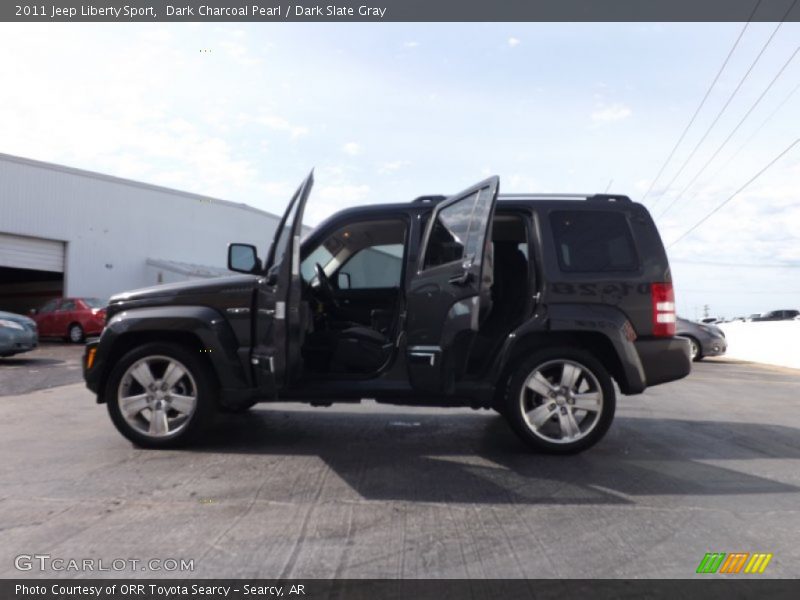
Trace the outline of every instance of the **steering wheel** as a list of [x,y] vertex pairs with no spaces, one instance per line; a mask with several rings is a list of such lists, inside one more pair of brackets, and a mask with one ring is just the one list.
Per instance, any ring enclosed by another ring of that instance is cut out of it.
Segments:
[[330,304],[335,308],[339,308],[339,304],[336,298],[334,289],[330,280],[324,271],[323,267],[319,263],[315,263],[315,272],[317,279],[319,282],[319,289],[324,302]]

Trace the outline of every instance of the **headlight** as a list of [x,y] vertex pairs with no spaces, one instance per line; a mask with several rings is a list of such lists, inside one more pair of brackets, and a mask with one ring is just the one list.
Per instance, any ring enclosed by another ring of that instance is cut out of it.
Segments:
[[0,327],[4,327],[12,329],[20,330],[24,330],[24,327],[20,324],[16,322],[4,319],[0,319]]

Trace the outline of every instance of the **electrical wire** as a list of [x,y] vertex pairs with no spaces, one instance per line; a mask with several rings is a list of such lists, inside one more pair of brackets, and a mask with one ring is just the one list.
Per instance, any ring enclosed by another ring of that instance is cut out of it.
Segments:
[[696,223],[667,246],[669,249],[685,238],[694,231],[714,214],[720,210],[739,194],[790,151],[800,142],[800,138],[798,138],[793,142],[731,195],[709,212]]
[[759,61],[781,27],[787,17],[794,7],[798,0],[794,0],[783,16],[781,20],[776,26],[741,79],[701,138],[681,165],[662,193],[656,200],[653,205],[654,208],[671,187],[689,163],[727,109]]
[[662,218],[683,196],[697,180],[718,155],[727,144],[758,105],[800,51],[800,46],[798,46],[793,53],[766,87],[733,129],[707,161],[689,182],[664,209],[657,218]]
[[758,0],[747,21],[734,42],[722,64],[689,121],[670,152],[647,190],[640,201],[644,202],[658,181],[691,127],[712,91],[742,38],[748,28],[755,13],[763,0]]

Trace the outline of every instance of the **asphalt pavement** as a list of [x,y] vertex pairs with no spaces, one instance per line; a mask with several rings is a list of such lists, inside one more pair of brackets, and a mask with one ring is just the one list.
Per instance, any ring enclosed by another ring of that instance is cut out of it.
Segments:
[[[0,577],[146,577],[347,578],[692,577],[705,552],[764,552],[774,554],[764,575],[736,577],[800,577],[800,371],[717,360],[700,363],[688,379],[650,389],[641,396],[620,398],[617,417],[607,437],[596,447],[578,456],[552,457],[528,453],[497,414],[487,411],[405,408],[368,403],[315,409],[292,404],[260,405],[248,414],[221,418],[200,446],[178,451],[137,450],[115,431],[104,409],[80,383],[0,398]],[[39,553],[62,559],[192,560],[194,571],[144,571],[127,567],[120,572],[18,571],[13,564],[18,555]],[[4,363],[0,381],[13,382],[25,372],[9,378]]]

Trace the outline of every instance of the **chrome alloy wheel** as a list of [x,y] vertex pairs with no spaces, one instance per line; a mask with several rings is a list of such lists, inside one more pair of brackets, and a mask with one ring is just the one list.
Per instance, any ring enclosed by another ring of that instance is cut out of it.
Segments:
[[692,338],[690,338],[690,356],[693,361],[696,360],[697,357],[699,353],[699,346],[697,341]]
[[127,423],[135,430],[150,437],[163,438],[174,436],[187,425],[197,406],[197,384],[189,371],[181,362],[166,356],[147,356],[133,363],[126,371],[120,381],[117,394],[117,400],[120,411]]
[[564,359],[558,359],[545,362],[537,366],[528,376],[521,390],[519,399],[524,422],[534,435],[550,443],[573,443],[586,437],[595,427],[599,421],[603,408],[603,391],[598,379],[592,371],[576,361]]

